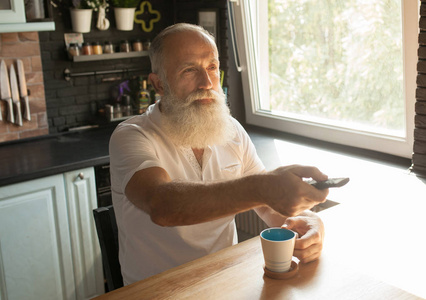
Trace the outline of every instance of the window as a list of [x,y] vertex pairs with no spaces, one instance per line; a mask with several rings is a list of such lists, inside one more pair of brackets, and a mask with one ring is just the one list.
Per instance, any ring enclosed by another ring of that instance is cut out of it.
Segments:
[[418,22],[418,1],[406,0],[358,0],[354,1],[334,0],[240,0],[229,8],[234,17],[237,51],[241,64],[246,112],[246,119],[248,123],[318,139],[411,158],[413,141],[416,77]]

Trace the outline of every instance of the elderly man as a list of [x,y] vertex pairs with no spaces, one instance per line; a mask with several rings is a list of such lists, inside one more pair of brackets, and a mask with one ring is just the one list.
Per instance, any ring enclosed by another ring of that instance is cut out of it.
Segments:
[[111,172],[113,200],[119,229],[120,261],[125,285],[129,284],[237,243],[237,236],[234,217],[237,213],[253,209],[270,226],[286,226],[298,232],[300,238],[296,241],[295,254],[303,263],[317,259],[321,253],[324,231],[322,221],[307,209],[325,200],[329,190],[318,190],[303,181],[304,177],[320,181],[328,178],[314,167],[296,166],[282,167],[270,172],[266,172],[246,132],[238,122],[230,116],[220,84],[218,51],[212,36],[199,26],[181,23],[168,27],[155,38],[150,49],[150,56],[153,72],[148,76],[156,90],[161,96],[161,100],[148,108],[147,112],[119,124],[111,138],[110,145]]

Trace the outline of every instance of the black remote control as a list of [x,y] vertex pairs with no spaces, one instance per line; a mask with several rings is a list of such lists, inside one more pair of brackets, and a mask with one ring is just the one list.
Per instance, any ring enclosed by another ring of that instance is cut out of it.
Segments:
[[324,181],[322,181],[318,182],[314,180],[308,181],[308,183],[320,190],[328,188],[339,187],[341,187],[348,183],[350,179],[346,177],[342,178],[331,178]]

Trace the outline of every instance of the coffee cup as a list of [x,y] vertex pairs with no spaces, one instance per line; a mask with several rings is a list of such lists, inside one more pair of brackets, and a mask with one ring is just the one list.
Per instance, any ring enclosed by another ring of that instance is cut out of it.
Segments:
[[269,228],[262,231],[260,235],[263,254],[264,255],[265,265],[266,269],[272,272],[281,273],[287,272],[290,270],[291,266],[295,243],[296,238],[297,234],[295,232],[288,229],[275,227],[277,228]]

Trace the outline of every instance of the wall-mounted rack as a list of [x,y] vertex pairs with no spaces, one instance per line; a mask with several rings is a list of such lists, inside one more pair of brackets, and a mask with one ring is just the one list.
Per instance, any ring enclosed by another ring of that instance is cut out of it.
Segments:
[[68,68],[64,70],[64,77],[66,81],[70,81],[72,77],[92,76],[104,75],[113,74],[127,73],[136,72],[146,71],[146,69],[126,69],[114,70],[94,71],[88,72],[72,73]]
[[141,57],[148,56],[148,51],[135,51],[133,52],[120,52],[108,54],[90,55],[84,55],[74,56],[72,57],[73,61],[74,62],[78,62],[97,61],[102,60],[121,59],[137,57]]

